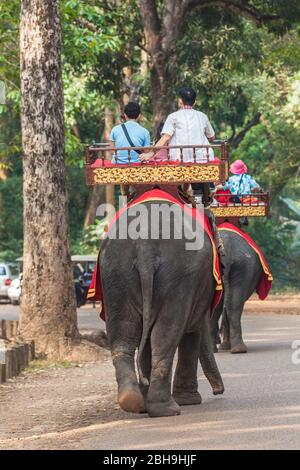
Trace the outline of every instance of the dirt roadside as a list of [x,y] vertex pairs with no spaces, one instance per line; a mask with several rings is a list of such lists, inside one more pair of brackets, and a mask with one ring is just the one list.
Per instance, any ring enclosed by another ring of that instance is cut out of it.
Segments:
[[[77,365],[65,368],[39,370],[32,372],[25,371],[19,376],[0,386],[0,449],[7,449],[38,448],[38,437],[50,433],[64,433],[65,431],[97,425],[128,418],[128,415],[119,409],[115,401],[117,392],[113,368],[108,353],[103,349],[103,360],[96,363]],[[55,449],[55,437],[53,443]]]
[[249,299],[246,303],[244,311],[244,314],[279,314],[300,315],[300,295],[269,295],[268,298],[263,301],[258,299],[257,295],[255,295]]

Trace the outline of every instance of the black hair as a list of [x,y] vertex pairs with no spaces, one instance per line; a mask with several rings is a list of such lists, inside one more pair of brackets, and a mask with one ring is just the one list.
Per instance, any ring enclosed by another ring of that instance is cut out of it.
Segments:
[[137,119],[138,117],[141,113],[141,109],[139,104],[135,102],[128,102],[124,109],[124,114],[130,119]]
[[183,87],[178,90],[178,95],[182,100],[184,104],[189,106],[193,106],[196,100],[196,93],[194,89],[192,88],[187,87]]

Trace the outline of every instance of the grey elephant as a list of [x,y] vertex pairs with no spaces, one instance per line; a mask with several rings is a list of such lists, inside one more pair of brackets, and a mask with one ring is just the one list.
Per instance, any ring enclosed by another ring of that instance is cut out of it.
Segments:
[[[211,330],[216,352],[216,345],[221,342],[219,350],[229,350],[233,353],[246,353],[247,349],[242,336],[241,318],[245,303],[257,288],[263,274],[263,270],[261,262],[258,255],[241,236],[233,232],[227,231],[219,231],[223,243],[225,252],[225,266],[223,276],[223,282],[224,290],[222,299],[211,321]],[[222,336],[222,342],[220,341],[219,330],[219,320],[222,315],[222,322],[221,328]]]
[[[116,223],[116,239],[106,238],[102,244],[100,258],[100,269],[103,288],[108,338],[118,386],[118,401],[122,409],[129,412],[147,412],[150,417],[179,415],[181,405],[201,404],[201,397],[198,391],[197,374],[198,357],[215,394],[221,394],[225,389],[214,357],[208,319],[215,293],[216,282],[213,276],[213,251],[209,237],[205,234],[202,248],[195,250],[186,250],[186,239],[177,239],[174,235],[174,222],[171,217],[171,239],[163,239],[161,225],[158,239],[150,239],[150,219],[151,209],[155,201],[143,203],[149,218],[149,229],[144,227],[144,239],[122,239],[118,236],[126,216],[128,228],[135,219],[124,212]],[[178,348],[178,359],[172,388],[172,371],[174,356]],[[136,362],[139,380],[135,368],[135,353],[138,349]]]

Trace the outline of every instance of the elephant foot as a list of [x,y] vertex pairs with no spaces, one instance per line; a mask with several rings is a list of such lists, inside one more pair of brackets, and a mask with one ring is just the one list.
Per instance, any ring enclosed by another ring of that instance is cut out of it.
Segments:
[[172,399],[168,402],[158,403],[147,403],[147,411],[150,417],[163,417],[180,415],[181,411],[180,410],[180,406],[176,403],[174,399]]
[[177,391],[179,392],[173,392],[173,397],[177,404],[182,406],[193,405],[197,405],[202,403],[201,395],[197,392],[190,392],[192,393],[186,392],[181,392]]
[[236,345],[231,348],[231,353],[234,354],[247,353],[248,351],[248,350],[245,344],[243,342]]
[[226,351],[231,349],[231,345],[229,341],[224,341],[220,344],[219,349],[219,351]]
[[118,396],[118,402],[121,408],[125,411],[135,413],[141,413],[146,412],[145,407],[144,398],[140,391],[137,391],[133,389],[129,389],[127,390],[121,391]]

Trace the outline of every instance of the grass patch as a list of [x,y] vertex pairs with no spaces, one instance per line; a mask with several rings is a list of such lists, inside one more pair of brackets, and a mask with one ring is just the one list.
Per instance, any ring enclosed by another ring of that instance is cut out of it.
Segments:
[[272,286],[271,294],[278,295],[292,296],[299,295],[300,293],[300,291],[298,287],[283,287],[276,288],[276,285],[274,289]]
[[64,369],[76,366],[78,367],[80,363],[76,362],[72,362],[64,360],[56,361],[52,361],[45,359],[37,359],[33,361],[32,361],[24,371],[27,372],[32,372],[45,370],[56,369]]

